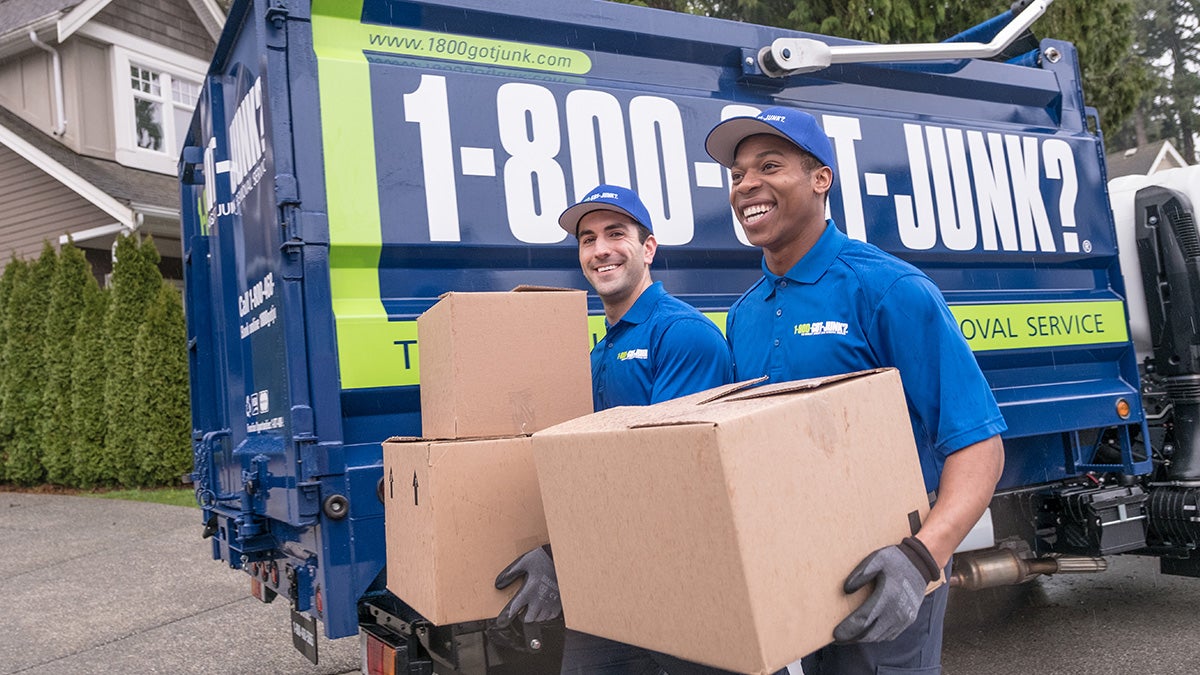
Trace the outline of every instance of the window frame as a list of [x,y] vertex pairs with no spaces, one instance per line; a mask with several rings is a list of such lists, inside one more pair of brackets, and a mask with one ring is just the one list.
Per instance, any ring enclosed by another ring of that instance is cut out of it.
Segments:
[[163,148],[174,148],[186,130],[175,130],[175,109],[185,107],[175,102],[171,81],[184,80],[203,88],[204,72],[180,66],[169,51],[163,48],[160,54],[152,54],[113,44],[112,49],[113,94],[115,137],[115,157],[119,164],[170,175],[177,173],[178,156],[169,150],[162,151],[139,147],[137,143],[135,100],[137,91],[131,85],[131,68],[136,67],[152,71],[159,75],[159,100],[162,104]]

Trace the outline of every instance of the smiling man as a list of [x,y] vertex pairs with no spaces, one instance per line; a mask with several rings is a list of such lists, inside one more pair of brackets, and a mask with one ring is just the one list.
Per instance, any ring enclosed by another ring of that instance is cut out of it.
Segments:
[[623,405],[649,405],[731,382],[732,370],[728,347],[718,328],[692,306],[667,294],[660,283],[651,280],[650,267],[657,252],[657,242],[651,231],[649,213],[634,191],[614,185],[600,185],[559,217],[560,226],[577,237],[580,266],[601,300],[605,309],[606,335],[591,352],[594,402],[595,411]]
[[885,367],[899,369],[926,486],[936,501],[919,533],[869,554],[844,582],[847,594],[874,582],[872,594],[833,631],[835,643],[802,660],[805,675],[901,672],[931,675],[939,672],[946,585],[925,597],[924,590],[948,565],[953,552],[987,507],[1004,464],[1000,433],[1007,429],[991,391],[938,288],[918,269],[867,243],[850,239],[825,217],[826,200],[834,181],[834,154],[828,138],[811,114],[776,106],[754,117],[734,117],[715,126],[706,140],[707,153],[731,171],[730,202],[750,242],[763,250],[763,276],[729,309],[726,332],[733,352],[736,376],[741,380],[767,375],[772,383]]
[[[614,185],[600,185],[560,215],[559,224],[577,239],[579,259],[583,273],[601,299],[605,312],[606,334],[591,351],[594,409],[598,411],[614,407],[650,405],[732,382],[732,364],[728,346],[718,327],[692,306],[666,293],[661,283],[651,280],[650,267],[658,250],[648,211],[634,191]],[[667,670],[673,675],[722,672],[587,634],[567,631],[561,672],[565,674],[654,675]],[[550,550],[539,548],[522,555],[496,578],[498,589],[524,578],[522,587],[494,622],[504,629],[520,616],[523,622],[535,623],[560,616],[562,609]]]

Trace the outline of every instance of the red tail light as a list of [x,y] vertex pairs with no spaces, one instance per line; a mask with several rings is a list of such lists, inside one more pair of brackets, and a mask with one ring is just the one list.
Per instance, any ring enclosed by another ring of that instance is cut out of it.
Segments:
[[367,675],[397,675],[397,655],[395,649],[378,637],[367,631],[363,631],[363,672]]

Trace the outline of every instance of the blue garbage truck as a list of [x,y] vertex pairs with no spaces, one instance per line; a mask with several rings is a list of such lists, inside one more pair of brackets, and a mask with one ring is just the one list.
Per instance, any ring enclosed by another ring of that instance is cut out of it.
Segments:
[[[815,114],[835,147],[837,180],[827,208],[841,229],[919,266],[940,286],[1008,421],[1005,471],[990,510],[956,560],[953,584],[967,589],[1019,583],[1045,573],[1101,571],[1109,554],[1157,555],[1166,573],[1200,577],[1200,355],[1196,334],[1200,251],[1192,207],[1197,179],[1126,186],[1121,218],[1113,219],[1098,115],[1086,106],[1073,45],[1034,37],[1028,29],[1050,0],[1034,0],[939,44],[879,45],[594,0],[237,0],[205,78],[179,163],[193,426],[194,486],[214,558],[243,571],[256,598],[290,603],[296,646],[314,661],[318,630],[332,639],[360,635],[367,672],[537,672],[554,650],[505,650],[478,625],[433,626],[386,590],[381,440],[420,433],[416,318],[444,292],[506,290],[522,284],[584,288],[574,244],[555,223],[559,212],[601,181],[634,187],[649,207],[660,247],[654,274],[668,290],[717,319],[760,274],[760,258],[729,209],[729,175],[703,151],[705,135],[720,120],[784,104]],[[591,297],[592,325],[603,331],[599,300]]]

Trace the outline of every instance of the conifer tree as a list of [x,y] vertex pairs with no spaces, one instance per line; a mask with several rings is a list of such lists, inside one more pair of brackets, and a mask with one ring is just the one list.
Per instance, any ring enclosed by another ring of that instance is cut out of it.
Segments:
[[1200,0],[1136,0],[1138,15],[1136,49],[1139,60],[1149,64],[1151,75],[1142,90],[1137,112],[1129,124],[1108,145],[1109,149],[1129,148],[1163,139],[1170,140],[1188,163],[1200,162],[1200,51]]
[[181,476],[191,469],[189,386],[185,326],[180,292],[168,282],[163,282],[144,323],[139,330],[135,349],[136,363],[135,372],[139,413],[135,420],[140,428],[138,452],[142,471],[152,485],[177,485]]
[[83,305],[75,327],[72,356],[71,409],[72,413],[71,464],[73,484],[79,487],[90,488],[107,482],[102,462],[107,419],[104,406],[104,383],[106,376],[104,355],[107,341],[104,329],[110,295],[109,291],[100,287],[93,277],[83,288]]
[[[71,466],[72,409],[72,376],[74,337],[84,302],[84,289],[92,277],[89,265],[82,251],[69,242],[61,250],[58,265],[51,289],[46,324],[44,354],[47,375],[43,397],[40,422],[43,445],[43,462],[47,481],[58,484],[74,484]],[[93,381],[93,391],[98,394]]]
[[28,263],[13,255],[0,278],[0,480],[6,480],[6,466],[9,446],[12,439],[12,418],[5,403],[7,399],[6,393],[9,387],[8,372],[6,366],[8,349],[7,342],[9,316],[14,289],[25,282],[29,272]]
[[138,331],[161,284],[161,275],[157,267],[159,256],[150,239],[139,245],[135,234],[118,238],[112,276],[112,297],[105,323],[107,343],[105,353],[106,378],[104,399],[107,427],[102,465],[106,476],[125,486],[139,486],[146,482],[136,455],[138,444],[135,417],[141,414],[136,401],[135,361],[134,350]]
[[6,369],[9,376],[4,405],[12,425],[12,440],[8,447],[6,466],[7,479],[18,484],[31,485],[41,482],[45,475],[42,460],[43,442],[40,423],[43,398],[42,394],[47,371],[43,350],[50,291],[58,261],[55,249],[47,241],[36,263],[31,265],[27,281],[14,287],[7,327],[8,331]]

